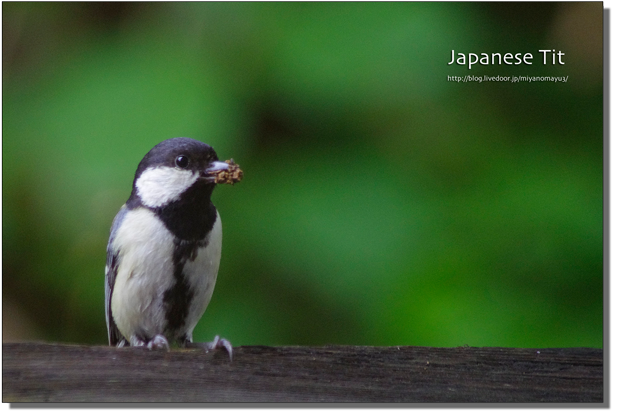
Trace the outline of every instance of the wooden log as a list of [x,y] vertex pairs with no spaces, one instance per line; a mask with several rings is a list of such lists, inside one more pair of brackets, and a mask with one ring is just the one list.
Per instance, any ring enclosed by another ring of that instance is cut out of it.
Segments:
[[288,347],[247,346],[234,348],[234,359],[231,363],[225,351],[208,352],[194,349],[165,351],[149,351],[144,349],[34,343],[3,343],[3,402],[319,402],[502,403],[604,403],[603,352],[599,349],[576,348],[558,349],[475,348],[383,347],[356,346]]

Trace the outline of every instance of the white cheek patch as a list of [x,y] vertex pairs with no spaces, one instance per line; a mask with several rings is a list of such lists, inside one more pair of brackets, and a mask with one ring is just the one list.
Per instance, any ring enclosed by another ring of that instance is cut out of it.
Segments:
[[179,199],[180,195],[196,182],[198,177],[198,173],[171,167],[158,167],[156,168],[148,168],[142,173],[136,182],[136,186],[138,194],[145,205],[152,208],[156,208]]

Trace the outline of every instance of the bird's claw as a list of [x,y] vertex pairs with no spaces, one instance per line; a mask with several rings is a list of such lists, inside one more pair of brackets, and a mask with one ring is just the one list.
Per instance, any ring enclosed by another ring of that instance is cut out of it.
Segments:
[[208,343],[207,344],[209,350],[213,350],[218,348],[222,348],[226,350],[228,353],[230,360],[231,361],[232,361],[233,353],[233,349],[232,345],[227,339],[221,338],[217,335],[216,335],[213,341]]
[[159,334],[152,338],[146,345],[146,346],[149,350],[158,349],[164,349],[168,351],[170,350],[169,344],[167,340],[163,335]]
[[188,346],[191,347],[196,347],[204,349],[207,352],[211,350],[220,349],[225,349],[228,353],[230,361],[232,362],[233,356],[233,348],[231,343],[227,340],[216,335],[212,342],[202,343],[189,343]]

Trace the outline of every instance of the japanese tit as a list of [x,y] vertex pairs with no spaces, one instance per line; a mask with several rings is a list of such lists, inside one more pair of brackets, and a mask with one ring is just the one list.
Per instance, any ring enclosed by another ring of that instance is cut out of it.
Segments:
[[213,147],[195,140],[181,137],[165,140],[151,149],[138,165],[131,194],[114,219],[107,248],[107,259],[105,271],[105,307],[109,344],[119,346],[145,346],[149,348],[169,348],[171,342],[183,347],[200,346],[207,349],[225,348],[232,360],[232,346],[228,341],[217,336],[213,342],[202,344],[192,344],[192,332],[206,309],[214,289],[221,257],[222,226],[219,214],[210,199],[216,183],[233,183],[241,179],[242,173],[232,161],[220,162]]

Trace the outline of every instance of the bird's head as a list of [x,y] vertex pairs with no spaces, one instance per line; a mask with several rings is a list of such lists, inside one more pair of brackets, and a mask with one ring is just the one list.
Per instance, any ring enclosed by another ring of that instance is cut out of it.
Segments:
[[216,183],[232,183],[240,181],[243,175],[241,170],[231,161],[223,162],[219,160],[215,151],[211,146],[193,139],[180,137],[166,140],[156,145],[144,156],[137,169],[133,185],[132,198],[139,198],[142,204],[151,208],[158,208],[179,200],[189,189],[199,187],[210,194]]

